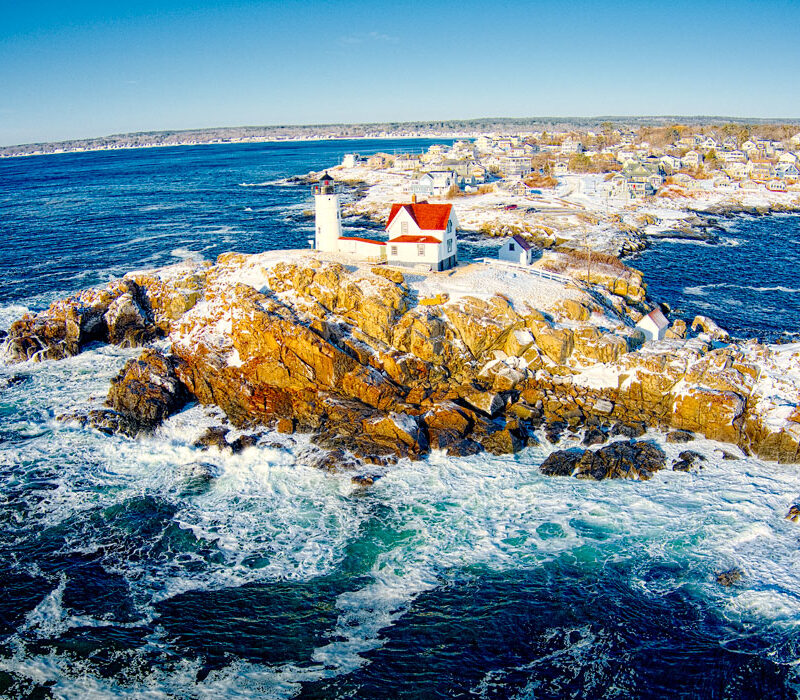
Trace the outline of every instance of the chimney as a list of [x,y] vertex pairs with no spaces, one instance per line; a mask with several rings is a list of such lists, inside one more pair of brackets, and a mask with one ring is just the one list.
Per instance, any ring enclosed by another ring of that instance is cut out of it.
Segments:
[[412,204],[414,204],[417,202],[417,198],[416,194],[412,194],[411,199]]

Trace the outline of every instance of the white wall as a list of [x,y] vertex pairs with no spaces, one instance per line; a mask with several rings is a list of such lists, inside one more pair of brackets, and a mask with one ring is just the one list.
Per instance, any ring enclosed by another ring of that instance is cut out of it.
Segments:
[[658,327],[650,318],[646,316],[637,323],[636,327],[642,330],[647,340],[660,340],[664,338],[667,328],[659,329]]
[[386,259],[386,253],[387,245],[380,242],[370,243],[362,241],[344,238],[339,240],[338,247],[339,252],[345,253],[364,260],[382,260]]
[[[505,261],[517,263],[524,265],[530,264],[530,251],[526,251],[517,243],[513,241],[506,241],[500,248],[498,254],[498,259]],[[514,250],[510,250],[512,243],[514,247]]]
[[316,194],[315,199],[315,249],[335,253],[338,249],[338,240],[342,232],[338,194]]
[[[442,246],[435,244],[423,244],[424,256],[419,256],[417,248],[418,244],[414,243],[393,243],[389,242],[387,245],[387,260],[390,264],[394,261],[409,265],[418,264],[429,264],[436,267],[441,259],[439,251]],[[392,249],[397,247],[397,255],[392,255]]]

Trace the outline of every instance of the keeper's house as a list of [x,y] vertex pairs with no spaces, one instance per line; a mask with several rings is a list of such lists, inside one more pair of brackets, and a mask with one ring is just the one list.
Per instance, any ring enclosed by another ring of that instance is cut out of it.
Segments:
[[388,236],[387,249],[387,264],[422,268],[441,271],[455,267],[458,260],[456,231],[458,224],[453,206],[449,204],[431,204],[426,201],[417,202],[413,201],[408,204],[393,204],[386,227]]

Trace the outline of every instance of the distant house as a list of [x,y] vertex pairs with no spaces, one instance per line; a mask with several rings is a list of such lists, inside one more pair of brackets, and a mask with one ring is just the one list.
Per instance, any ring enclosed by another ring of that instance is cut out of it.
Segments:
[[401,154],[395,156],[394,163],[394,168],[400,170],[416,170],[420,165],[420,159],[419,155],[413,154]]
[[446,171],[431,171],[423,174],[415,181],[410,184],[410,193],[420,198],[437,197],[442,197],[446,195],[452,187],[457,186],[457,175],[453,172],[448,170]]
[[710,150],[711,149],[717,149],[719,146],[718,142],[713,138],[708,136],[701,140],[698,146],[704,149]]
[[452,204],[431,204],[427,202],[414,202],[407,204],[393,203],[386,228],[388,234],[387,255],[387,263],[411,267],[422,266],[431,270],[444,270],[454,267],[458,261],[457,244],[457,221]]
[[786,184],[783,180],[779,180],[771,180],[766,183],[766,190],[773,192],[787,192]]
[[731,163],[736,162],[743,163],[747,163],[747,157],[744,152],[737,150],[732,150],[728,151],[719,151],[717,154],[719,160],[724,163]]
[[533,249],[520,235],[516,235],[506,240],[500,248],[498,254],[498,259],[521,264],[522,265],[530,265],[532,261]]
[[784,180],[797,180],[800,173],[795,163],[789,162],[785,162],[779,164],[775,170],[775,177]]
[[532,172],[532,164],[530,156],[515,156],[509,155],[501,158],[501,168],[506,178],[524,178]]
[[751,160],[747,165],[750,179],[758,181],[766,181],[772,178],[774,174],[773,164],[767,160]]
[[747,173],[747,168],[745,163],[735,161],[725,164],[722,170],[731,178],[736,179],[740,179],[745,177]]
[[631,197],[640,197],[654,194],[656,190],[662,183],[662,179],[660,175],[655,175],[646,167],[640,163],[630,163],[623,169],[622,174],[626,181],[628,191]]
[[669,155],[665,155],[659,159],[659,161],[662,171],[667,174],[671,174],[680,169],[681,165],[680,159]]
[[657,307],[641,319],[636,325],[644,334],[647,340],[660,340],[664,338],[666,331],[669,326],[669,322],[660,309]]
[[583,151],[583,146],[580,140],[569,137],[563,141],[560,148],[560,152],[563,154],[568,154],[579,153]]
[[380,169],[385,167],[389,164],[390,158],[387,154],[383,153],[380,153],[369,156],[367,160],[367,167],[374,169]]
[[559,177],[566,175],[568,172],[568,162],[560,160],[554,164],[553,168],[553,172],[554,176]]
[[741,149],[744,153],[748,154],[752,152],[757,152],[758,150],[756,143],[749,139],[741,145]]
[[433,176],[429,173],[424,173],[410,184],[409,190],[411,195],[420,198],[424,198],[433,197]]
[[681,162],[683,167],[694,168],[698,168],[702,163],[704,159],[702,155],[698,152],[693,150],[688,152],[681,158]]

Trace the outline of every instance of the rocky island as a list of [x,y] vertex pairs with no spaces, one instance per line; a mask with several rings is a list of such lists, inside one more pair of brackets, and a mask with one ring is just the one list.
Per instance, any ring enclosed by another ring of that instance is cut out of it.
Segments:
[[[644,478],[665,465],[660,449],[638,438],[650,427],[668,431],[668,441],[689,441],[695,433],[736,446],[746,453],[785,463],[800,462],[800,346],[733,342],[708,319],[696,318],[695,331],[676,319],[662,341],[647,341],[635,324],[647,311],[645,282],[639,272],[610,257],[595,261],[589,271],[574,254],[550,251],[530,268],[478,262],[441,273],[424,273],[352,261],[335,254],[298,250],[248,255],[228,252],[213,262],[188,262],[153,270],[132,272],[102,288],[83,291],[13,323],[3,344],[8,362],[65,359],[97,341],[144,348],[139,359],[130,360],[112,382],[105,405],[61,418],[132,436],[152,429],[191,400],[220,407],[233,425],[243,429],[309,433],[316,449],[307,456],[322,467],[343,468],[421,458],[432,449],[453,455],[513,453],[542,438],[556,444],[564,431],[581,432],[586,452],[553,453],[543,472],[594,478],[613,476]],[[696,456],[688,449],[675,469],[688,469]]]

